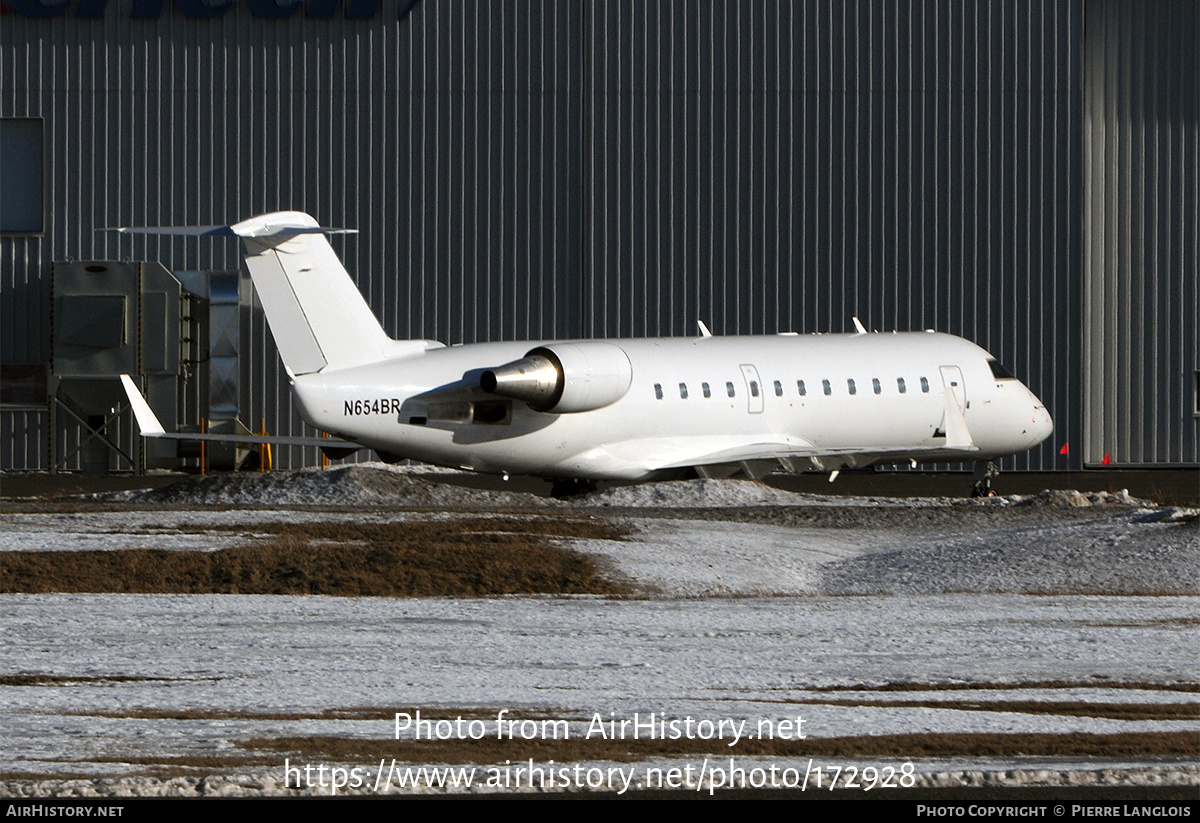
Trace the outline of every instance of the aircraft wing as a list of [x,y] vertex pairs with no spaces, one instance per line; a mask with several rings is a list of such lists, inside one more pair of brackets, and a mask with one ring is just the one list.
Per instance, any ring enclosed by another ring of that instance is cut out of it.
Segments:
[[920,448],[910,446],[892,449],[870,448],[823,448],[804,441],[796,442],[800,438],[782,438],[778,440],[750,442],[709,451],[694,451],[690,454],[653,462],[652,469],[658,470],[701,467],[760,460],[796,458],[858,458],[848,462],[866,465],[887,457],[919,458],[923,455],[942,455],[949,451],[978,451],[976,446],[947,447],[943,444]]
[[690,437],[672,438],[670,442],[656,447],[648,445],[641,453],[652,451],[658,452],[657,458],[652,461],[654,470],[672,469],[733,463],[754,460],[774,459],[782,457],[805,457],[818,455],[822,451],[813,444],[801,438],[785,435],[767,440],[760,438],[746,438],[741,442],[731,443],[729,437],[694,438]]
[[166,432],[129,375],[121,375],[121,381],[129,400],[143,437],[162,439],[215,442],[246,443],[265,443],[283,445],[312,446],[327,448],[342,448],[357,449],[366,447],[354,442],[332,437],[282,436],[241,434]]

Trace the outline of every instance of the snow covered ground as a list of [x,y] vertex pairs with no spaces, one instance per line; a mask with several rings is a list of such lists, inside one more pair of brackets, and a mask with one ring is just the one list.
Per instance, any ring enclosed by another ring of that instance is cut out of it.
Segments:
[[[953,501],[815,498],[733,481],[612,489],[571,505],[439,486],[384,483],[361,472],[330,483],[330,497],[305,496],[310,506],[375,505],[409,493],[418,508],[522,508],[530,512],[610,512],[637,530],[633,540],[583,542],[653,594],[633,599],[527,597],[410,600],[208,595],[0,595],[6,684],[37,675],[43,680],[2,686],[4,744],[0,771],[33,775],[137,775],[177,758],[237,755],[248,738],[332,735],[372,742],[393,737],[395,710],[562,717],[578,728],[597,712],[608,718],[651,712],[752,724],[802,715],[810,738],[920,734],[1199,733],[1200,526],[1194,512],[1058,497],[1000,500],[980,507]],[[212,488],[192,492],[207,508],[0,515],[0,551],[141,548],[216,549],[245,538],[203,528],[272,520],[454,517],[451,513],[297,511],[286,483],[283,502],[249,483],[223,499]],[[1192,783],[1200,779],[1200,750],[1190,757],[982,758],[916,761],[921,774],[1003,769],[1144,772]],[[991,706],[1005,700],[1165,706],[1168,719],[1127,718]],[[226,768],[226,777],[282,782],[282,754],[278,767]],[[379,711],[335,720],[321,713],[365,707]],[[867,757],[857,763],[898,766],[898,758]],[[32,783],[9,781],[0,791],[27,791]],[[261,508],[217,510],[232,501]],[[140,501],[189,506],[178,498]]]

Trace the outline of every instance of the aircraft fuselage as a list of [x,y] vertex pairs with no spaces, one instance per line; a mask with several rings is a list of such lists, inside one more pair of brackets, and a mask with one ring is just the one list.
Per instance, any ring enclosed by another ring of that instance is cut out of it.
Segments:
[[[481,372],[518,360],[539,346],[563,344],[531,342],[473,344],[442,348],[372,364],[299,376],[293,385],[304,419],[315,427],[368,446],[385,455],[484,472],[526,474],[554,478],[642,480],[693,466],[736,466],[746,461],[781,458],[800,468],[830,469],[912,459],[941,462],[986,460],[1026,450],[1047,437],[1053,427],[1044,405],[1018,379],[995,377],[984,349],[952,335],[923,332],[630,339],[579,342],[617,346],[627,356],[632,373],[627,392],[606,406],[572,413],[538,411],[522,400],[495,396],[479,388]],[[948,392],[953,392],[971,438],[968,446],[947,432]]]
[[[305,422],[341,438],[329,445],[343,451],[367,445],[386,459],[408,459],[483,472],[531,475],[562,480],[639,480],[691,472],[712,477],[742,472],[754,477],[778,467],[827,471],[910,459],[935,462],[984,461],[1026,450],[1045,439],[1053,429],[1049,414],[1035,395],[979,347],[961,338],[938,333],[868,333],[855,318],[858,334],[834,334],[713,337],[704,327],[700,337],[488,343],[447,347],[427,340],[390,340],[323,235],[347,230],[323,228],[309,214],[277,211],[223,227],[122,228],[127,233],[241,237],[246,263]],[[145,436],[213,440],[236,435],[165,432],[127,375],[123,380]],[[244,440],[325,446],[323,438],[251,436]]]

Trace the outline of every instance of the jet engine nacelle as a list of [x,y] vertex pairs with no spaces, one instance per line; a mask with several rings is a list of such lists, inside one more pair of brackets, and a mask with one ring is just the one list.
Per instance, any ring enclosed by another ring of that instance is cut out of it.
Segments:
[[594,410],[610,405],[628,393],[632,380],[632,366],[624,350],[612,343],[597,341],[575,343],[557,343],[532,349],[521,359],[485,372],[481,375],[480,386],[484,391],[527,402],[533,410],[557,413],[570,413]]

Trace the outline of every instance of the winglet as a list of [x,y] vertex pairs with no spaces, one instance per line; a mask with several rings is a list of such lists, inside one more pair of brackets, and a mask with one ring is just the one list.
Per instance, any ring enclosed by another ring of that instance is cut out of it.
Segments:
[[856,315],[852,319],[856,330],[856,334],[868,334],[867,330]]
[[697,323],[701,337],[702,338],[711,338],[713,335],[706,325],[702,320],[697,320]]
[[154,437],[164,434],[165,430],[128,374],[122,374],[120,378],[129,400],[142,435],[148,437]]

